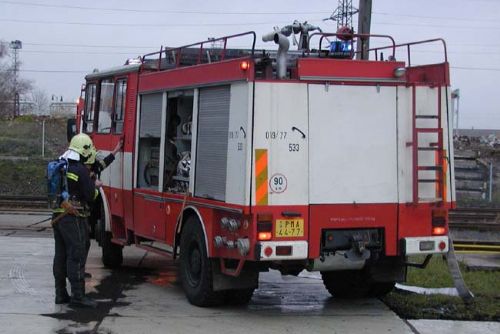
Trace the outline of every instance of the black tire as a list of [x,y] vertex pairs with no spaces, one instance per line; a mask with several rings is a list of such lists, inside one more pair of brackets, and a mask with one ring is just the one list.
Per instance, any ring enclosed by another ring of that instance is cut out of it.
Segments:
[[103,205],[101,205],[100,214],[100,218],[98,221],[98,228],[96,233],[100,234],[99,235],[99,243],[102,249],[102,255],[101,260],[105,267],[111,269],[117,268],[121,266],[123,262],[123,246],[115,244],[111,241],[112,237],[112,233],[105,230],[105,217]]
[[370,290],[369,295],[373,297],[382,297],[386,295],[392,291],[395,285],[395,281],[391,281],[387,282],[373,282]]
[[370,281],[366,279],[366,277],[361,270],[351,270],[349,271],[341,271],[321,272],[323,282],[325,287],[333,297],[350,299],[351,298],[361,298],[369,295],[371,287]]
[[180,273],[182,285],[189,302],[194,305],[202,307],[220,305],[224,300],[224,296],[223,292],[217,292],[213,290],[213,274],[212,263],[207,254],[204,236],[200,223],[196,217],[189,217],[185,223],[181,234],[180,249]]
[[339,298],[343,298],[347,299],[351,298],[374,297],[380,297],[385,295],[391,291],[395,285],[395,281],[381,282],[373,281],[372,277],[364,270],[353,270],[351,271],[344,271],[322,272],[323,283],[332,296]]
[[93,210],[91,211],[95,212],[96,225],[95,228],[95,240],[98,242],[99,246],[102,246],[102,242],[104,238],[105,234],[105,215],[104,211],[103,204],[102,202],[98,202],[93,206]]
[[254,292],[255,288],[249,288],[245,289],[241,289],[229,290],[224,291],[225,297],[225,303],[229,305],[243,305],[248,304],[252,297]]
[[112,269],[117,268],[121,266],[123,262],[123,246],[115,244],[111,240],[113,235],[109,232],[105,232],[101,243],[102,251],[102,261],[105,267]]
[[100,194],[96,197],[94,204],[94,205],[91,206],[90,215],[88,218],[89,228],[89,235],[90,239],[94,239],[99,242],[100,242],[99,219],[104,216]]

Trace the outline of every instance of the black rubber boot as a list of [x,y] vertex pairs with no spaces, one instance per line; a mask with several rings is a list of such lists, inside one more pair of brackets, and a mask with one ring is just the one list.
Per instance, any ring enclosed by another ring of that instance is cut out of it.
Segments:
[[69,304],[74,307],[89,308],[96,308],[98,304],[96,301],[91,298],[88,297],[83,295],[84,296],[72,296]]
[[62,288],[56,288],[55,304],[65,304],[71,301],[69,300],[71,299],[65,287],[64,288],[60,287]]
[[70,306],[86,308],[96,308],[97,306],[97,302],[91,298],[90,298],[85,295],[85,292],[84,287],[73,288],[72,286],[72,295],[70,301]]

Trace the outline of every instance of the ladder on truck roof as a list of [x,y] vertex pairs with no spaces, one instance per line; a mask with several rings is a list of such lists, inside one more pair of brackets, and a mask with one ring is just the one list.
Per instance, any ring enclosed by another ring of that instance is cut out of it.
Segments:
[[[442,90],[440,85],[436,86],[437,92],[437,114],[417,114],[416,101],[416,85],[412,84],[412,106],[413,140],[413,203],[416,204],[420,202],[434,202],[440,204],[445,201],[446,191],[446,164],[444,150],[442,122]],[[420,197],[419,186],[424,183],[434,183],[436,186],[436,197],[425,198]],[[419,152],[426,152],[435,152],[435,165],[420,165],[419,160]],[[417,119],[437,120],[436,127],[417,127]],[[437,141],[429,143],[427,147],[421,142],[422,134],[435,134]],[[435,173],[435,177],[420,177],[420,171],[430,171]]]

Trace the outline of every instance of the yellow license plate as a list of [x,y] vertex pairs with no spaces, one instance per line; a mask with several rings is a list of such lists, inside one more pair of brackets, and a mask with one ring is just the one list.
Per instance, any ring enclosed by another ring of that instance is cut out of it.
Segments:
[[304,219],[277,219],[275,227],[275,237],[300,237],[304,236]]

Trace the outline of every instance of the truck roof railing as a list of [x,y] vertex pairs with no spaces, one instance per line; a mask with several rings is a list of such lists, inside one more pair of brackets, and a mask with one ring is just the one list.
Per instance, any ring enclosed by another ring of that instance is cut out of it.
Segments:
[[[373,52],[376,61],[383,60],[380,54],[380,50],[387,50],[392,51],[392,57],[394,58],[398,49],[406,48],[407,64],[411,67],[411,47],[417,45],[439,42],[443,45],[444,62],[447,62],[447,49],[445,41],[441,38],[432,39],[400,44],[396,44],[393,38],[389,35],[369,34],[322,33],[315,33],[310,35],[309,40],[309,46],[311,46],[310,40],[316,36],[320,36],[318,48],[318,51],[321,51],[323,47],[323,40],[328,37],[336,37],[340,39],[344,39],[351,43],[351,55],[353,56],[360,52],[358,51],[354,51],[354,43],[356,39],[361,41],[373,38],[373,37],[380,38],[385,38],[390,40],[390,44],[380,47],[371,48],[366,51]],[[308,54],[312,51],[309,49]]]
[[435,38],[437,39],[432,39],[413,42],[389,46],[378,47],[369,49],[368,51],[373,51],[375,54],[375,60],[378,60],[378,53],[381,49],[382,50],[390,48],[393,48],[393,52],[394,54],[394,49],[403,48],[407,47],[406,48],[407,58],[407,63],[409,68],[411,65],[411,46],[423,44],[428,44],[436,42],[441,42],[443,47],[444,58],[444,62],[446,63],[448,62],[447,57],[447,49],[446,42],[441,38]]
[[[364,40],[372,38],[381,38],[390,39],[392,46],[390,45],[384,48],[392,48],[392,56],[395,57],[395,51],[396,45],[394,40],[392,36],[387,35],[373,34],[357,34],[335,33],[326,33],[321,32],[317,33],[314,33],[309,36],[309,47],[311,50],[311,42],[312,38],[316,36],[320,36],[318,47],[318,51],[322,50],[323,39],[330,37],[336,37],[340,39],[345,38],[346,41],[350,41],[351,45],[351,54],[353,55],[357,53],[354,50],[354,43],[356,38],[360,40]],[[308,50],[308,54],[311,52]]]
[[[218,62],[230,59],[249,57],[255,58],[256,33],[253,31],[246,32],[207,40],[178,47],[161,47],[160,51],[153,52],[143,55],[141,59],[142,63],[141,68],[156,71],[162,71],[181,67]],[[412,66],[411,47],[417,45],[439,42],[442,44],[444,52],[444,62],[447,62],[447,50],[445,41],[440,38],[419,41],[401,44],[396,44],[392,36],[380,34],[354,34],[336,33],[318,32],[310,35],[308,44],[310,48],[304,52],[299,50],[297,52],[289,51],[288,61],[303,57],[322,57],[324,44],[324,39],[328,40],[328,37],[333,37],[351,44],[350,53],[352,58],[361,51],[354,51],[354,44],[375,38],[389,40],[389,44],[384,46],[371,48],[366,50],[373,55],[375,61],[384,61],[381,50],[389,50],[389,59],[396,60],[396,50],[406,48],[407,66]],[[250,49],[234,48],[228,48],[228,40],[242,37],[245,36],[252,36],[252,45]],[[311,41],[319,36],[318,49],[311,47]],[[269,50],[267,51],[263,50],[262,57],[272,55],[273,51]]]
[[[158,71],[165,69],[170,69],[190,65],[195,65],[217,61],[222,61],[231,58],[237,58],[254,55],[256,40],[256,33],[252,31],[222,37],[173,48],[165,48],[161,47],[160,51],[146,54],[142,57],[142,64],[157,64],[156,69]],[[250,35],[253,37],[252,48],[248,50],[236,49],[228,49],[227,44],[228,40],[240,37]],[[207,44],[212,45],[217,42],[222,42],[222,48],[206,48]],[[212,55],[214,59],[212,60]]]

